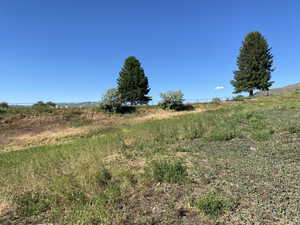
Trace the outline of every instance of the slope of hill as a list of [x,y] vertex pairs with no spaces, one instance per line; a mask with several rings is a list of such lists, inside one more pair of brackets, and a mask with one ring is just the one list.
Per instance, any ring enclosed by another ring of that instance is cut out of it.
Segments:
[[[300,89],[300,83],[295,83],[297,84],[294,84],[286,86],[280,88],[276,88],[270,89],[269,94],[272,95],[277,95],[290,93]],[[262,92],[261,92],[257,92],[256,95],[258,96],[262,96],[266,94]]]
[[13,225],[32,224],[116,225],[179,224],[207,225],[218,224],[226,225],[239,224],[270,224],[274,225],[299,224],[300,186],[300,92],[287,95],[266,97],[259,97],[238,102],[221,103],[217,109],[204,112],[185,114],[161,120],[152,119],[135,123],[123,123],[102,130],[90,136],[83,136],[67,143],[47,145],[15,151],[0,153],[0,224],[9,224]]

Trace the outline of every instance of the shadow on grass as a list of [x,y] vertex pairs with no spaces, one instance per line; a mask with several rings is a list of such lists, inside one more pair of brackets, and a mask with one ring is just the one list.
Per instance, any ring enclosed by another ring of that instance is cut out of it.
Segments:
[[195,110],[195,107],[194,106],[190,104],[185,104],[187,105],[183,105],[179,110],[176,111],[191,111]]
[[124,114],[128,114],[136,112],[136,107],[134,106],[129,106],[125,105],[121,107],[119,113]]

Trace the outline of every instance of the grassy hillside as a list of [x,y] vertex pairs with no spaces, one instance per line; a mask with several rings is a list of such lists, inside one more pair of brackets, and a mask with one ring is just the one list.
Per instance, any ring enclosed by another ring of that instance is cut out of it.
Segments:
[[[272,95],[278,95],[292,93],[298,90],[300,90],[300,83],[295,83],[297,84],[294,84],[286,86],[279,88],[274,88],[270,89],[269,94]],[[263,96],[264,94],[263,92],[259,92],[255,94],[258,96]]]
[[176,116],[171,118],[157,120],[153,119],[135,123],[123,123],[106,129],[102,129],[92,135],[76,139],[68,143],[36,147],[22,150],[0,153],[0,224],[39,224],[44,223],[81,225],[86,224],[137,224],[208,224],[260,224],[295,225],[300,223],[300,120],[300,93],[295,93],[291,95],[255,98],[234,103],[223,103],[215,110]]

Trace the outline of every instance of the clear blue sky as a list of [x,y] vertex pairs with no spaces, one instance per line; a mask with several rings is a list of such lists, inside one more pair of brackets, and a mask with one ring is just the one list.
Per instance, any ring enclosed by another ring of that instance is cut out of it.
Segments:
[[[300,31],[299,27],[300,15],[300,0],[279,1],[275,0],[189,0],[185,1],[167,0],[112,0],[108,1],[94,0],[51,0],[47,1],[35,0],[1,0],[0,5],[0,80],[1,84],[0,101],[6,101],[11,103],[45,101],[50,100],[60,102],[98,101],[105,89],[116,86],[116,79],[126,57],[132,55],[140,59],[150,82],[152,96],[157,100],[160,92],[170,90],[181,89],[187,99],[210,98],[216,96],[231,96],[232,88],[229,82],[233,77],[232,71],[236,69],[236,58],[244,36],[251,31],[260,31],[264,34],[273,50],[276,70],[273,74],[274,86],[278,87],[289,84],[300,82]],[[224,89],[214,90],[216,86],[224,86]]]

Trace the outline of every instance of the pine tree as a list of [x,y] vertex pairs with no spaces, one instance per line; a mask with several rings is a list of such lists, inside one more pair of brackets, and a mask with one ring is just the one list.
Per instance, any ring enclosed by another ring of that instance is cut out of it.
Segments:
[[117,81],[118,86],[118,90],[120,94],[121,99],[123,103],[129,103],[132,105],[143,104],[147,104],[151,99],[151,97],[147,96],[150,90],[147,77],[145,74],[140,62],[133,56],[131,56],[126,59],[123,67],[120,73],[119,72],[119,77]]
[[271,53],[271,49],[263,35],[259,32],[252,32],[248,34],[243,42],[243,45],[240,49],[240,54],[237,58],[237,65],[240,70],[234,71],[234,80],[231,81],[231,84],[235,87],[234,93],[239,93],[244,91],[249,92],[249,95],[252,96],[255,89],[264,91],[268,91],[270,86],[274,83],[270,81],[271,77],[271,72],[275,71],[272,69],[273,60],[273,56]]

